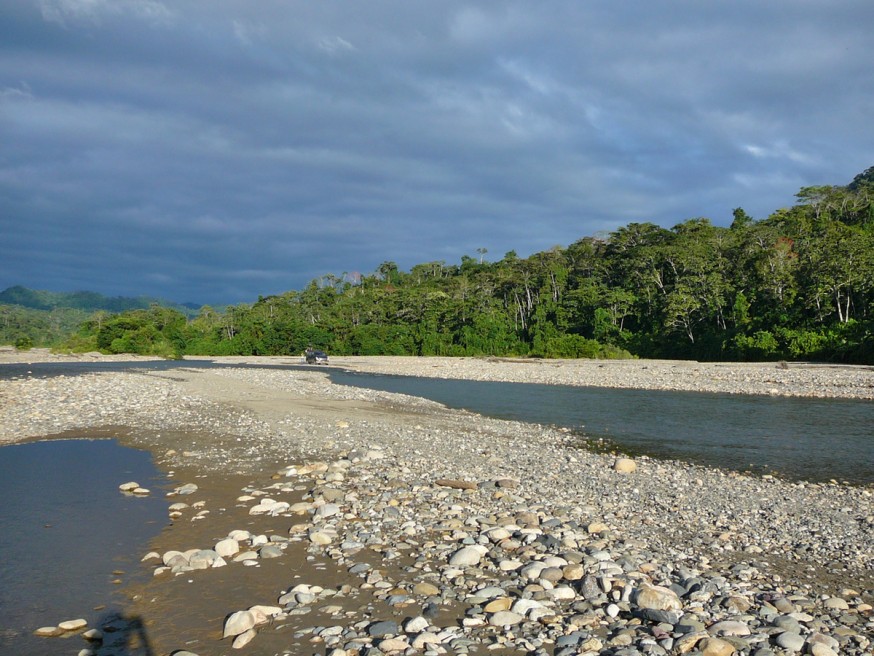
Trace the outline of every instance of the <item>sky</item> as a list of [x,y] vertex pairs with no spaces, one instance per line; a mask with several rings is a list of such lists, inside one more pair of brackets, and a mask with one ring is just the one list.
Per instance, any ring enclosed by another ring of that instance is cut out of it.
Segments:
[[178,302],[223,305],[302,288],[323,274],[370,274],[388,260],[404,270],[423,262],[459,263],[464,255],[495,261],[514,249],[520,257],[646,220],[668,227],[697,216],[728,226],[736,206],[758,219],[793,203],[801,186],[847,183],[874,163],[874,2],[867,0],[490,1],[348,0],[0,0],[0,289],[13,285],[56,291],[90,290],[113,296],[151,295]]

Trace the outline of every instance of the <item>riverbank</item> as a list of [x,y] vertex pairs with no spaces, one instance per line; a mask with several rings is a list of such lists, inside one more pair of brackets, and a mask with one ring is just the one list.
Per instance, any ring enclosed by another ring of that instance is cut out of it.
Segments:
[[[681,653],[695,649],[708,653],[870,653],[872,628],[874,508],[870,490],[842,486],[791,483],[645,459],[619,472],[613,457],[579,450],[575,436],[545,427],[488,419],[405,396],[331,385],[321,371],[181,368],[166,372],[146,371],[3,381],[0,385],[0,439],[12,441],[86,428],[150,450],[177,485],[196,484],[192,494],[169,491],[167,528],[153,542],[157,555],[143,563],[156,574],[148,584],[131,590],[131,616],[140,619],[155,654],[184,648],[201,655],[232,653],[232,641],[249,642],[242,653],[365,653],[369,644],[388,654],[412,646],[429,653]],[[523,375],[581,380],[613,370],[611,381],[660,380],[676,384],[691,373],[678,363],[585,363],[585,367],[479,360],[337,358],[331,364],[412,375]],[[840,390],[861,399],[873,374],[863,367],[848,375],[839,368],[808,372],[806,387],[794,381],[792,391]],[[701,381],[760,376],[757,386],[784,379],[776,365],[761,365],[727,376],[728,367],[698,374]],[[226,615],[254,606],[267,607],[242,616],[244,625],[266,613],[271,621],[221,640]],[[294,364],[297,358],[269,358],[268,362]]]

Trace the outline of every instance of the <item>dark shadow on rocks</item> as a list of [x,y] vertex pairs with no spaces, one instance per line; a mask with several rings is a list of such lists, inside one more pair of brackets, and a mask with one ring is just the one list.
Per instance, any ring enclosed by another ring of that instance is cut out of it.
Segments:
[[98,626],[103,635],[103,640],[96,652],[97,656],[157,656],[151,645],[145,625],[141,617],[137,616],[127,616],[121,613],[110,613],[100,619]]

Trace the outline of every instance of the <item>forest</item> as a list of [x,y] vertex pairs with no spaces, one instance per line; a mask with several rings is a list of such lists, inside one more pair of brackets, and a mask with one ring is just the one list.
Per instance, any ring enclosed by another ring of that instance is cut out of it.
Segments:
[[[311,346],[337,355],[514,356],[554,358],[611,358],[634,357],[710,360],[802,360],[874,364],[874,170],[872,166],[845,186],[804,187],[796,194],[797,203],[758,221],[737,207],[730,227],[715,226],[706,218],[692,218],[667,229],[647,222],[629,224],[606,235],[586,237],[521,259],[513,250],[490,262],[485,248],[453,265],[440,261],[420,263],[405,271],[386,260],[371,275],[325,274],[302,289],[258,298],[257,302],[220,308],[202,307],[192,319],[178,309],[158,305],[116,313],[100,312],[88,316],[74,333],[53,343],[65,349],[167,355],[294,355]],[[23,335],[38,344],[40,337]]]

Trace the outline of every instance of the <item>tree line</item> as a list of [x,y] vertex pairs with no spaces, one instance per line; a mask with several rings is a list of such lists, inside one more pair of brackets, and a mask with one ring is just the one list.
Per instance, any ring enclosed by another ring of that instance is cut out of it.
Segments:
[[324,275],[303,288],[218,310],[204,306],[192,320],[175,310],[159,306],[89,318],[66,343],[67,348],[174,355],[297,355],[310,345],[333,354],[560,357],[648,357],[708,360],[812,360],[874,364],[874,166],[845,186],[802,187],[795,204],[758,221],[737,207],[730,227],[715,226],[706,218],[689,219],[667,229],[651,223],[632,223],[602,237],[588,237],[520,259],[513,250],[494,262],[485,261],[485,247],[453,264],[437,261],[418,264],[406,272],[388,260],[369,276]]

